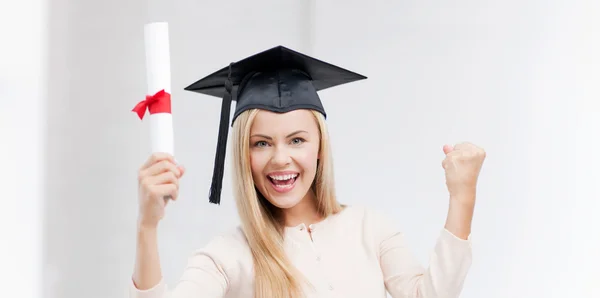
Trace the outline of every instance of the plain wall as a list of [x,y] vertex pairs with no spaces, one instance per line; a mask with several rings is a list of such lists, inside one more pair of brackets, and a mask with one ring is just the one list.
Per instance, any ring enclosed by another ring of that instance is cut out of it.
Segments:
[[44,135],[43,131],[46,115],[46,58],[47,39],[45,34],[47,2],[43,0],[23,0],[19,1],[0,1],[0,188],[2,197],[0,207],[0,297],[43,297],[42,277],[43,261],[42,225],[44,197]]
[[143,25],[151,20],[170,22],[175,154],[188,170],[181,186],[181,200],[170,206],[160,228],[160,251],[164,276],[171,285],[177,281],[191,252],[218,234],[236,227],[238,220],[230,189],[228,162],[221,207],[207,203],[220,113],[220,100],[182,90],[186,85],[232,62],[279,43],[368,76],[367,80],[321,92],[332,136],[337,188],[341,201],[384,209],[398,221],[416,255],[425,265],[445,219],[448,201],[441,164],[443,144],[471,140],[489,152],[479,181],[479,194],[473,227],[474,263],[461,297],[600,297],[600,217],[598,114],[600,67],[600,6],[594,1],[469,1],[465,2],[313,1],[103,1],[38,0],[2,3],[0,72],[2,184],[6,197],[1,211],[0,280],[7,281],[10,297],[123,297],[133,269],[137,207],[136,171],[150,153],[148,126],[130,110],[146,93]]

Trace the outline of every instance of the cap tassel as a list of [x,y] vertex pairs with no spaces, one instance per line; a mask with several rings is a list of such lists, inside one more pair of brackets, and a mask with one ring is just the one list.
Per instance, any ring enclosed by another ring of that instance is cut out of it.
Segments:
[[209,202],[215,204],[220,204],[220,198],[222,187],[222,183],[224,171],[224,164],[226,153],[229,125],[230,111],[232,99],[232,91],[233,85],[231,79],[231,69],[233,62],[229,66],[228,78],[225,83],[225,94],[223,98],[222,105],[220,122],[214,168],[212,184],[211,185],[209,197]]

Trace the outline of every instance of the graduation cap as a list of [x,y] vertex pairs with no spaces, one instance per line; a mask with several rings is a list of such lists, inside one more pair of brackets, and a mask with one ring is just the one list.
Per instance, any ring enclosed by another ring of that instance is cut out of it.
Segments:
[[199,80],[185,88],[185,90],[222,98],[222,105],[217,148],[214,167],[213,178],[210,191],[209,202],[219,204],[222,184],[224,161],[226,153],[226,146],[228,133],[231,102],[236,100],[236,107],[231,125],[240,114],[249,109],[257,108],[274,112],[283,113],[298,109],[313,109],[327,116],[316,91],[367,78],[361,75],[281,46],[277,46],[239,61],[231,63],[227,66]]

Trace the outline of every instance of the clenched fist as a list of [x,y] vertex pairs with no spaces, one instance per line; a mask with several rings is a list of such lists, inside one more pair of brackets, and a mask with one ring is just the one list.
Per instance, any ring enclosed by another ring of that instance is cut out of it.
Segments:
[[477,180],[485,158],[486,154],[484,150],[470,143],[462,143],[454,146],[446,145],[442,148],[446,156],[442,163],[445,172],[446,180],[446,184],[451,198],[467,198],[467,200],[474,200],[476,191]]
[[177,166],[172,156],[164,153],[157,153],[150,156],[139,170],[138,177],[138,186],[139,214],[138,223],[144,227],[155,228],[163,217],[165,207],[170,199],[176,200],[178,196],[179,186],[179,180],[186,170],[181,166]]

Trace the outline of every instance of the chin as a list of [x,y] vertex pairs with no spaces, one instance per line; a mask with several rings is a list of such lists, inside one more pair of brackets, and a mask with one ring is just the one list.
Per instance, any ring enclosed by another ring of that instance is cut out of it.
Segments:
[[271,204],[280,209],[287,209],[295,207],[302,199],[296,196],[265,196],[265,197]]

